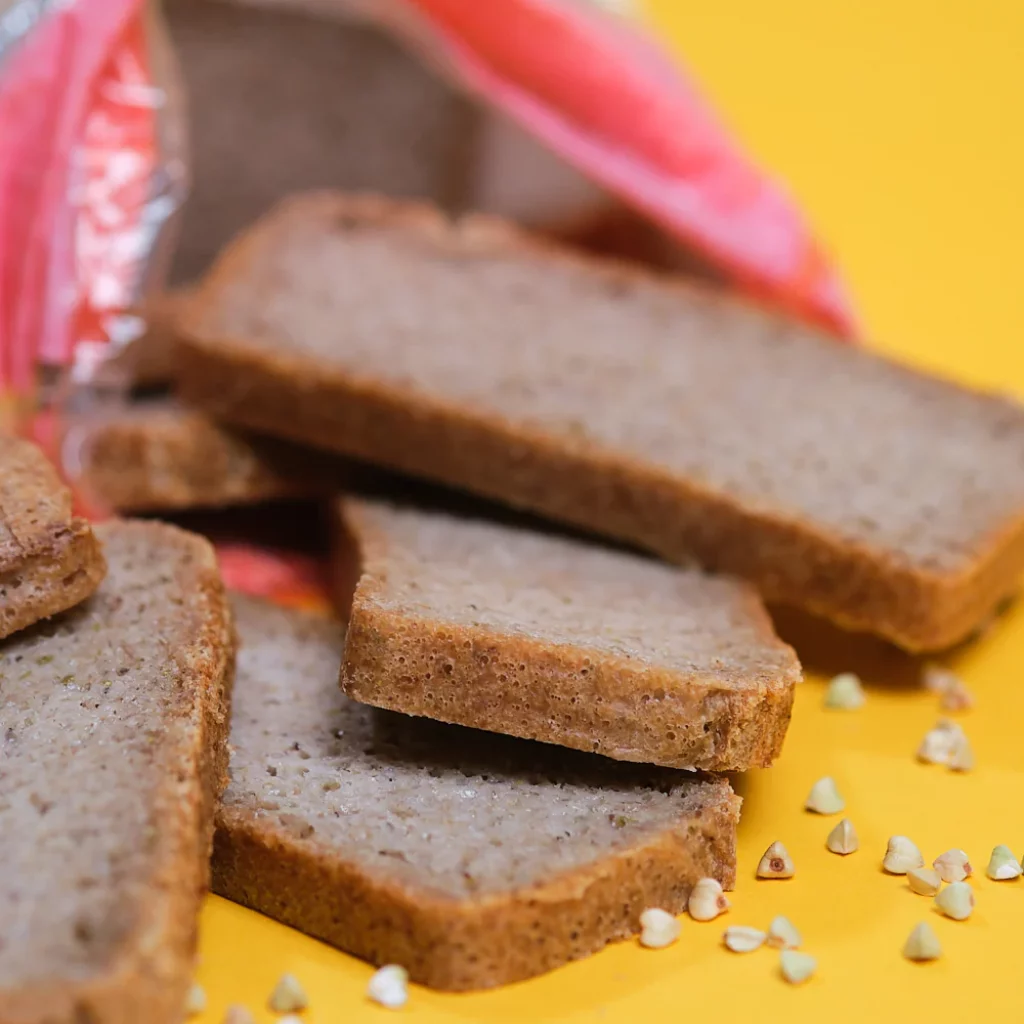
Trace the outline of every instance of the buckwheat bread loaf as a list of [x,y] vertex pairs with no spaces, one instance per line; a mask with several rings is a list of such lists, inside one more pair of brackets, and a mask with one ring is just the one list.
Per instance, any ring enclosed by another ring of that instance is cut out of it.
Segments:
[[214,891],[377,964],[400,963],[415,981],[440,989],[482,989],[536,975],[636,932],[640,913],[650,905],[680,913],[695,880],[710,875],[731,888],[735,877],[735,844],[739,802],[724,779],[608,761],[604,758],[383,712],[349,701],[336,687],[343,637],[338,624],[245,598],[234,598],[241,645],[232,729],[231,781],[219,809],[213,863]]
[[96,594],[70,612],[0,643],[0,914],[0,1022],[11,1024],[177,1024],[181,1020],[193,968],[197,915],[208,878],[215,801],[227,780],[227,731],[234,640],[227,606],[211,547],[202,539],[162,524],[114,522],[97,527],[111,570]]
[[316,13],[291,2],[223,2],[219,0],[169,0],[164,7],[189,102],[189,135],[192,180],[173,260],[172,280],[189,283],[205,270],[227,240],[295,189],[323,187],[373,189],[389,194],[420,197],[447,204],[463,188],[461,166],[474,138],[466,102],[440,78],[407,53],[385,33],[358,19],[344,18],[340,4],[325,5]]
[[931,377],[723,296],[543,245],[489,219],[448,220],[421,206],[322,194],[291,199],[229,247],[201,289],[182,356],[181,378],[186,395],[220,417],[454,485],[639,545],[675,562],[695,555],[707,568],[745,576],[770,599],[802,607],[853,628],[877,632],[912,650],[942,648],[966,637],[1017,584],[1024,559],[1024,415],[1018,404]]
[[129,402],[70,420],[63,441],[65,459],[83,493],[100,506],[124,512],[210,508],[257,503],[268,500],[330,493],[341,478],[340,460],[281,440],[259,437],[225,427],[170,398],[153,398]]
[[0,639],[79,603],[98,587],[107,569],[100,546],[88,523],[72,514],[72,496],[42,452],[34,445],[21,439],[0,435]]
[[356,550],[362,571],[351,602],[341,686],[350,697],[374,706],[599,753],[615,759],[718,771],[767,766],[780,753],[800,672],[793,650],[777,639],[755,591],[738,581],[668,566],[643,557],[509,525],[352,499],[338,505],[339,524]]

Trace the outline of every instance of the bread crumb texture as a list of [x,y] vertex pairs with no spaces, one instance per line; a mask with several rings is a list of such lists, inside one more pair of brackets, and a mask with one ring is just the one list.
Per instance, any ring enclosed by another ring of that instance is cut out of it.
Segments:
[[734,770],[769,764],[782,747],[800,669],[792,649],[777,639],[758,597],[744,584],[574,539],[445,514],[354,500],[340,503],[341,529],[356,546],[364,570],[352,603],[342,685],[354,699],[403,712],[582,749],[621,759],[708,770]]
[[229,613],[208,543],[164,524],[114,523],[96,528],[110,564],[110,573],[96,594],[75,609],[0,643],[0,1000],[0,1016],[17,1024],[178,1020],[188,991],[200,897],[205,883],[215,795],[225,778],[228,687],[233,646]]
[[555,249],[490,219],[445,220],[425,206],[316,193],[286,201],[227,250],[204,287],[191,320],[181,369],[186,394],[233,420],[447,482],[644,546],[673,561],[694,554],[709,568],[745,576],[773,599],[793,603],[856,628],[877,631],[913,649],[939,648],[964,638],[1015,586],[1024,562],[1024,412],[1017,403],[929,376],[713,292]]

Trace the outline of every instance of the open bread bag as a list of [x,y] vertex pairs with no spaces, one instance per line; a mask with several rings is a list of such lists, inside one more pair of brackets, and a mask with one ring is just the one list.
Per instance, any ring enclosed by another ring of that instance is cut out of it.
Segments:
[[[72,428],[83,398],[122,401],[131,387],[165,385],[173,375],[173,320],[222,245],[287,194],[305,189],[338,188],[428,199],[453,212],[485,209],[571,242],[703,277],[850,337],[855,327],[840,281],[786,190],[744,155],[685,73],[645,31],[632,5],[579,0],[169,0],[159,5],[132,0],[10,0],[0,8],[0,422],[44,442],[74,485],[81,462],[80,437]],[[101,514],[103,505],[84,493],[83,508]]]

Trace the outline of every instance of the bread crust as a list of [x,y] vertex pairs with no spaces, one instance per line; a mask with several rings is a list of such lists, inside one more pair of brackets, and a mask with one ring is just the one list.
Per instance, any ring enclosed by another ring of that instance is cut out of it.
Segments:
[[239,808],[222,808],[218,817],[213,864],[213,891],[378,965],[397,962],[408,970],[412,980],[436,989],[459,991],[488,988],[528,978],[597,951],[609,943],[638,933],[640,912],[653,905],[675,914],[683,912],[692,887],[700,877],[715,877],[729,890],[735,885],[735,846],[740,800],[721,779],[715,800],[673,828],[652,835],[646,842],[529,888],[462,901],[379,877],[310,842],[297,839],[265,820],[256,821]]
[[[205,281],[184,325],[179,376],[184,395],[217,417],[452,485],[640,546],[674,563],[697,557],[706,568],[742,576],[755,584],[767,600],[798,606],[852,629],[877,633],[912,651],[940,650],[967,638],[1017,586],[1024,567],[1024,511],[993,528],[976,546],[971,560],[953,572],[909,564],[867,543],[845,538],[809,520],[787,517],[731,499],[694,480],[585,442],[570,445],[565,439],[436,397],[366,379],[290,352],[255,351],[244,338],[208,336],[202,328],[222,289],[243,272],[251,253],[267,245],[296,217],[397,226],[463,252],[521,252],[549,263],[577,266],[613,282],[651,281],[650,271],[567,251],[489,217],[473,216],[451,222],[429,207],[372,197],[313,194],[289,199],[228,247]],[[691,285],[669,280],[662,285],[684,296],[695,292]],[[713,300],[735,304],[735,296]]]
[[[343,558],[345,549],[353,546],[362,572],[346,614],[348,624],[341,676],[342,691],[357,701],[409,714],[593,752],[616,759],[707,771],[730,771],[769,766],[781,752],[800,670],[795,654],[777,638],[766,611],[753,591],[738,584],[730,594],[735,618],[749,625],[764,661],[738,678],[734,668],[688,670],[591,649],[584,643],[558,643],[527,628],[517,634],[483,624],[468,625],[442,615],[416,614],[389,590],[390,560],[401,555],[401,541],[389,534],[386,511],[369,503],[340,500],[335,505],[336,532],[335,557]],[[463,599],[459,592],[452,593],[453,603]]]
[[[176,574],[184,591],[194,595],[186,613],[195,619],[195,637],[174,654],[181,670],[182,698],[179,712],[195,726],[179,737],[172,757],[182,766],[177,776],[167,779],[155,802],[153,819],[161,824],[156,842],[162,856],[148,883],[149,897],[141,902],[136,923],[103,973],[73,982],[56,977],[51,981],[0,991],[0,1024],[178,1024],[194,969],[198,912],[208,886],[215,806],[227,782],[229,716],[234,667],[235,641],[232,618],[211,546],[203,539],[166,524],[112,521],[96,528],[101,542],[120,530],[150,535],[154,543],[169,544],[188,551],[188,564],[178,563]],[[169,733],[160,742],[172,742]]]
[[0,639],[75,605],[93,593],[106,575],[106,565],[101,548],[88,522],[72,515],[72,497],[40,450],[28,442],[4,437],[0,441],[0,472],[4,477],[0,490]]

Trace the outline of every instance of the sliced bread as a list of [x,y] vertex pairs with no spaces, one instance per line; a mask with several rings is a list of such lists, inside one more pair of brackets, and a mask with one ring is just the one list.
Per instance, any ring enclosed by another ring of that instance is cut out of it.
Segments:
[[191,181],[173,261],[172,279],[188,283],[205,271],[221,247],[235,234],[292,190],[318,187],[371,188],[389,194],[427,198],[444,203],[456,198],[463,187],[461,164],[475,141],[465,101],[440,77],[430,72],[386,34],[361,19],[347,19],[337,2],[309,10],[294,2],[215,2],[211,0],[169,0],[164,8],[189,101]]
[[695,555],[706,567],[747,577],[770,599],[799,606],[853,628],[877,632],[911,649],[943,648],[967,636],[1017,584],[1024,561],[1024,410],[1009,400],[964,389],[709,291],[542,245],[493,220],[470,218],[452,222],[422,206],[321,194],[291,199],[228,248],[203,286],[191,318],[180,371],[185,394],[220,417],[457,486],[645,547],[674,562]]
[[188,408],[169,397],[134,401],[70,420],[62,443],[65,462],[85,496],[100,507],[131,512],[220,507],[328,493],[340,480],[340,460],[278,440],[256,437],[218,425],[204,414]]
[[106,574],[106,566],[101,548],[87,521],[72,515],[72,497],[43,453],[28,441],[0,435],[0,639],[75,605],[95,591]]
[[211,547],[204,540],[164,524],[113,522],[96,528],[111,567],[105,582],[89,600],[59,618],[0,643],[0,859],[0,1019],[6,1024],[173,1024],[181,1020],[194,962],[197,916],[207,882],[215,800],[227,780],[227,729],[234,642],[230,617]]
[[756,593],[745,584],[567,538],[547,536],[526,529],[427,511],[352,500],[338,504],[340,527],[354,547],[362,573],[352,599],[342,675],[343,691],[358,701],[411,714],[595,752],[617,759],[704,770],[741,770],[770,764],[781,750],[800,670],[792,649],[777,639]]
[[724,779],[615,763],[602,758],[381,712],[346,699],[335,685],[344,637],[338,624],[246,598],[234,599],[241,646],[232,730],[231,781],[219,811],[213,863],[214,891],[373,962],[401,964],[417,982],[445,990],[484,988],[536,975],[638,931],[640,913],[650,905],[680,913],[696,879],[709,875],[731,888],[735,877],[735,844],[739,802]]

